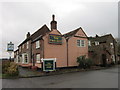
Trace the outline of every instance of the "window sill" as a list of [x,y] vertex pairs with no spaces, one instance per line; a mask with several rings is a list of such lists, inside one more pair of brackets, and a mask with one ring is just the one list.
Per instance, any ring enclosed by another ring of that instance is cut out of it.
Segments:
[[41,49],[39,48],[41,47],[37,48],[35,49]]
[[36,61],[37,65],[38,64],[42,63],[40,61]]

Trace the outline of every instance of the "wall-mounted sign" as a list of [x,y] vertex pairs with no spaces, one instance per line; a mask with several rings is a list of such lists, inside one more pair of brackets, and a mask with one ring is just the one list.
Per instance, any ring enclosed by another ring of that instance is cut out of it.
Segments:
[[54,44],[62,44],[62,36],[60,35],[49,34],[49,43]]
[[14,51],[14,44],[11,42],[7,44],[7,51]]
[[56,59],[54,58],[50,59],[41,59],[43,63],[43,71],[54,71],[55,69],[55,65]]

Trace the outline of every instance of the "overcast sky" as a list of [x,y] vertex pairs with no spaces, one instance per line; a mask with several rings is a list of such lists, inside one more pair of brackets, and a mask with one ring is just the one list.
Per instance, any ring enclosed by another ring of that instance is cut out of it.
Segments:
[[0,20],[3,22],[0,22],[1,29],[0,30],[0,36],[2,37],[2,41],[0,45],[1,49],[0,47],[0,58],[3,57],[8,57],[9,55],[6,51],[7,43],[11,41],[13,42],[15,46],[15,51],[17,48],[17,47],[26,37],[27,32],[33,33],[45,24],[50,28],[50,23],[52,14],[55,14],[55,20],[56,18],[58,28],[57,29],[63,34],[72,30],[74,30],[80,27],[82,27],[85,32],[88,36],[95,36],[96,34],[100,35],[109,34],[111,33],[115,38],[118,36],[118,0],[112,0],[104,2],[101,2],[101,0],[96,0],[96,2],[93,0],[91,2],[85,1],[84,2],[80,0],[41,0],[38,2],[1,2],[0,5]]

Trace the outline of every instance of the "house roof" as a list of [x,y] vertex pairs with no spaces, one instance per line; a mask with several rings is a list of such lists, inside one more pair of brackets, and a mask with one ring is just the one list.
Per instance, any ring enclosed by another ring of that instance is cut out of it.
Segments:
[[19,49],[17,49],[13,52],[15,52],[19,51]]
[[69,32],[63,35],[65,38],[70,37],[76,34],[79,30],[80,28],[81,30],[81,27],[77,29]]
[[29,40],[33,40],[31,41],[35,40],[37,40],[35,39],[39,37],[40,36],[44,36],[46,33],[50,32],[49,28],[45,25],[42,26],[42,27],[35,32],[29,37],[24,40],[18,47],[20,46]]
[[110,37],[115,40],[111,34],[106,34],[108,35],[100,36],[97,35],[97,37],[89,37],[89,40],[93,41],[106,42],[108,38],[109,37]]

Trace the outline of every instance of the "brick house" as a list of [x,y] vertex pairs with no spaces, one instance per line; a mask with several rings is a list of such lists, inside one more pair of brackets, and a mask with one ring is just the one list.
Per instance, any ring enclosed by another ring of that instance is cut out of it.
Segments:
[[86,55],[87,58],[88,56],[88,40],[87,36],[81,27],[68,33],[64,34],[65,39],[66,38],[67,52],[67,62],[68,66],[72,66],[77,65],[75,66],[79,65],[76,63],[76,58],[80,56]]
[[28,33],[26,38],[18,47],[18,53],[17,55],[15,50],[14,54],[16,59],[16,55],[20,56],[19,57],[19,62],[17,62],[19,65],[28,67],[29,66],[37,66],[38,68],[42,68],[42,64],[41,59],[44,58],[56,58],[56,66],[57,68],[62,67],[67,67],[76,66],[78,65],[76,61],[77,57],[82,55],[86,55],[88,58],[88,40],[87,36],[81,27],[77,29],[63,35],[61,34],[57,28],[57,21],[55,21],[55,17],[53,14],[51,23],[51,29],[50,29],[45,25],[41,27],[41,28],[31,35]]
[[100,65],[107,66],[105,65],[109,64],[113,62],[116,63],[118,58],[117,55],[117,42],[116,41],[111,34],[107,34],[109,35],[100,36],[96,35],[96,37],[89,37],[89,49],[88,47],[89,53],[89,58],[91,58],[94,62],[96,65]]

